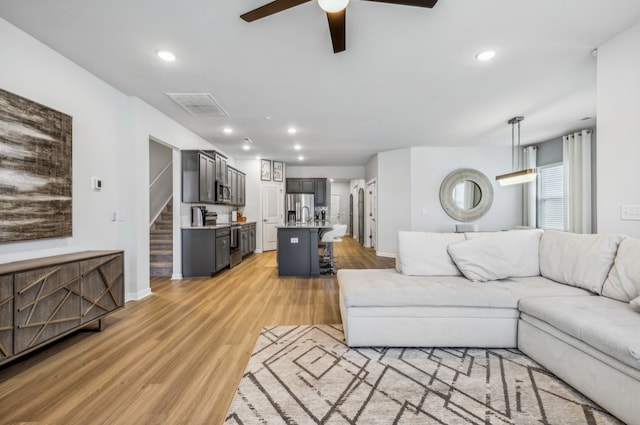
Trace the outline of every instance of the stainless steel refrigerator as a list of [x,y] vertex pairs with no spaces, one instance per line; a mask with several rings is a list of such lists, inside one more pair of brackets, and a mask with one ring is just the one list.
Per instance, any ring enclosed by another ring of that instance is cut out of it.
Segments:
[[286,196],[286,215],[288,223],[306,223],[314,220],[314,194],[288,194]]

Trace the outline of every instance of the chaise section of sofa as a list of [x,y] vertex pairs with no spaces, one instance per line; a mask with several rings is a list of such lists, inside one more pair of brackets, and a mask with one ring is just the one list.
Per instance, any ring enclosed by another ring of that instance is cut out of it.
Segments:
[[384,270],[338,270],[340,308],[346,341],[349,346],[377,346],[476,347],[517,347],[518,301],[524,297],[551,296],[590,296],[589,292],[578,288],[557,284],[541,277],[514,278],[487,282],[473,282],[461,276],[406,276],[392,269]]
[[518,348],[536,361],[628,424],[640,424],[640,406],[638,395],[640,391],[640,313],[634,311],[629,304],[604,297],[553,297],[527,298],[520,301],[519,307],[521,314],[518,326]]

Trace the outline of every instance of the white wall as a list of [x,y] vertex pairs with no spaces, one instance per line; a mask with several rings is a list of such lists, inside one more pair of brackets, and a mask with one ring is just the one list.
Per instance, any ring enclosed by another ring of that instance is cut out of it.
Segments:
[[377,254],[384,256],[394,256],[397,251],[397,231],[402,230],[411,230],[411,202],[412,184],[418,184],[422,182],[411,182],[411,149],[406,149],[378,153],[378,241]]
[[377,179],[378,175],[378,156],[377,154],[369,160],[366,164],[365,169],[365,176],[364,178],[366,182],[369,182],[374,179]]
[[494,190],[494,201],[488,213],[476,222],[482,231],[514,228],[521,223],[521,186],[501,187],[495,183],[495,175],[501,174],[509,170],[511,165],[511,147],[461,148],[412,148],[380,153],[377,160],[378,180],[378,245],[377,250],[379,255],[392,256],[397,253],[397,231],[404,230],[443,232],[453,232],[456,222],[445,213],[440,204],[439,195],[440,185],[448,173],[459,168],[473,168],[484,173],[492,183]]
[[453,148],[411,148],[411,230],[441,232],[454,232],[457,221],[447,215],[440,204],[439,194],[441,183],[450,172],[459,168],[472,168],[484,173],[492,184],[494,193],[494,201],[488,213],[474,223],[478,224],[481,231],[511,229],[521,224],[521,203],[522,185],[502,187],[495,181],[495,176],[510,171],[511,165],[511,147],[485,147],[471,148],[455,147]]
[[[73,237],[65,238],[0,244],[0,263],[90,249],[125,249],[125,290],[127,299],[138,299],[150,293],[149,284],[149,138],[153,137],[166,145],[183,149],[216,149],[212,145],[140,100],[125,95],[17,28],[0,19],[0,55],[3,59],[0,68],[0,80],[4,89],[73,116]],[[103,178],[103,190],[95,193],[89,188],[92,175]],[[125,221],[114,222],[110,220],[111,211],[124,211]],[[179,229],[174,228],[174,240],[180,237]]]
[[620,218],[620,205],[640,205],[640,190],[637,185],[640,180],[640,145],[637,125],[640,114],[640,39],[640,23],[639,23],[598,48],[597,85],[597,196],[597,228],[599,233],[621,233],[640,238],[640,221],[625,221]]
[[287,177],[294,178],[331,178],[344,180],[345,179],[363,179],[365,174],[365,166],[336,166],[332,167],[318,166],[295,166],[287,165],[286,168]]

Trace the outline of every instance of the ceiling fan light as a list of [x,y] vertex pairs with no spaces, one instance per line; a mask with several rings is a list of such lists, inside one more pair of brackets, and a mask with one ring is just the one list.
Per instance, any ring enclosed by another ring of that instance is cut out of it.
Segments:
[[325,12],[332,13],[338,12],[345,9],[350,1],[348,0],[318,0],[318,3],[321,9],[323,9]]

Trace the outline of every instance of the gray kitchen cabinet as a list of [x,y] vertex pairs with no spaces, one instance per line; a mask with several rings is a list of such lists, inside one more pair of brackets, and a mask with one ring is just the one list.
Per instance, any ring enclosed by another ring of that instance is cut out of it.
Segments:
[[215,251],[216,239],[215,229],[182,229],[182,273],[184,277],[208,276],[212,276],[216,271],[215,265],[216,257]]
[[242,225],[239,236],[240,240],[240,250],[243,257],[250,254],[254,252],[256,248],[256,223],[247,223]]
[[314,179],[287,178],[286,181],[286,193],[314,193]]
[[236,206],[239,205],[238,200],[238,171],[232,167],[228,167],[229,171],[228,173],[229,179],[229,184],[231,191],[231,200],[230,205]]
[[246,204],[246,177],[244,173],[238,172],[237,181],[237,190],[238,196],[237,200],[238,202],[238,206],[245,206]]
[[249,225],[249,254],[254,252],[256,249],[256,224],[254,223]]
[[215,159],[211,156],[199,151],[182,151],[182,202],[215,203],[215,176],[216,170]]
[[212,276],[229,265],[230,261],[230,231],[228,227],[218,229],[208,228],[182,229],[182,273],[184,277],[193,277]]
[[215,249],[215,272],[219,271],[230,265],[230,228],[216,230]]
[[227,176],[227,161],[226,157],[216,153],[215,156],[216,176],[215,180],[224,183],[228,183]]
[[243,257],[247,255],[248,255],[250,246],[249,243],[249,230],[247,225],[243,225],[239,233],[240,243],[240,251]]
[[314,179],[314,202],[315,206],[327,206],[327,179]]

